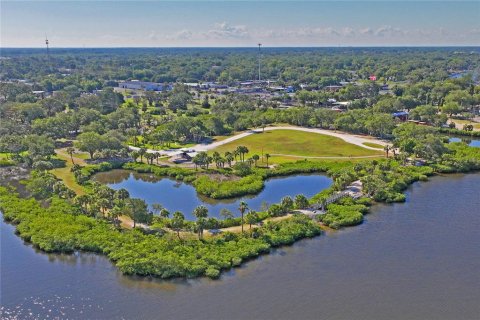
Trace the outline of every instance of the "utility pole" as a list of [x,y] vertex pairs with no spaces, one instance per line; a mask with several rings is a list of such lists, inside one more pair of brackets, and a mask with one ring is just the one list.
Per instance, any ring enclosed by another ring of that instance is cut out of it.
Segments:
[[47,56],[48,60],[50,58],[49,53],[49,41],[47,37],[47,34],[45,40],[46,48]]
[[260,43],[258,43],[258,80],[260,84],[261,78],[261,48],[262,44]]

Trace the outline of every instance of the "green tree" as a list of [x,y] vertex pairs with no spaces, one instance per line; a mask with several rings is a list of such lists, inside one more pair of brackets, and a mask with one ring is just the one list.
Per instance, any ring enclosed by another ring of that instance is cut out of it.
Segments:
[[265,154],[267,169],[269,166],[269,158],[272,156],[268,153]]
[[97,150],[101,150],[102,146],[102,138],[100,134],[93,132],[87,132],[80,134],[77,138],[76,146],[79,150],[90,153],[89,154],[91,159],[93,159],[94,155],[94,154]]
[[198,231],[199,239],[203,239],[203,233],[206,220],[208,216],[208,210],[205,206],[201,205],[201,206],[196,207],[193,212],[193,213],[197,220],[196,224],[197,226]]
[[173,215],[173,217],[171,223],[172,230],[174,230],[177,234],[178,239],[181,241],[180,232],[184,226],[185,222],[185,218],[183,214],[184,213],[178,212],[180,211],[175,211]]
[[220,216],[224,217],[222,218],[226,220],[232,219],[234,218],[234,214],[228,209],[226,208],[222,208],[220,212]]
[[308,207],[309,203],[308,199],[303,194],[299,194],[295,196],[294,204],[295,208],[300,209],[304,209]]
[[285,212],[287,212],[292,209],[293,209],[294,203],[291,197],[290,196],[286,196],[281,199],[281,205]]
[[244,226],[244,213],[248,210],[248,206],[246,202],[242,201],[241,201],[239,205],[239,210],[241,214],[241,230],[242,234],[244,230],[243,224]]
[[75,148],[71,147],[68,147],[66,150],[67,152],[70,156],[72,164],[74,164],[73,155],[75,152]]
[[258,222],[259,221],[259,217],[257,212],[256,211],[250,210],[246,215],[245,217],[246,221],[249,225],[250,234],[252,234],[252,224],[254,224]]
[[144,223],[148,223],[150,222],[152,217],[150,212],[149,214],[148,209],[148,207],[144,200],[135,198],[131,198],[127,200],[127,205],[126,207],[128,216],[133,220],[133,228],[135,228],[137,222]]
[[252,157],[253,161],[254,159],[255,167],[257,166],[257,161],[261,158],[256,154],[255,153]]

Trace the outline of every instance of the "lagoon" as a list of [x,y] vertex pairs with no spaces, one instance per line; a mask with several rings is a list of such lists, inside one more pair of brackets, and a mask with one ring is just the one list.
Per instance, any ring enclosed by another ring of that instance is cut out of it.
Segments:
[[473,139],[469,137],[464,137],[460,138],[456,137],[451,137],[449,140],[449,142],[463,142],[473,147],[480,147],[480,140],[476,139]]
[[236,215],[239,215],[238,209],[240,201],[245,201],[252,210],[260,211],[267,204],[279,203],[283,197],[301,194],[310,197],[332,185],[332,179],[324,175],[314,174],[306,174],[272,178],[265,181],[265,187],[259,194],[227,199],[212,199],[198,194],[192,185],[166,177],[160,177],[147,173],[138,173],[126,170],[113,170],[108,172],[99,173],[94,176],[93,180],[103,183],[116,190],[123,188],[129,191],[131,197],[144,199],[150,206],[154,203],[159,203],[172,213],[178,210],[185,214],[186,219],[194,220],[192,212],[198,205],[205,205],[209,210],[210,216],[219,218],[221,209],[226,208]]

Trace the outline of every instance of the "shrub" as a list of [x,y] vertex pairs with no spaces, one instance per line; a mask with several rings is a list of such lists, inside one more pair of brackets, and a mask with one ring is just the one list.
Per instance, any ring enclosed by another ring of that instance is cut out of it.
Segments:
[[343,226],[350,226],[360,224],[363,220],[363,213],[366,213],[368,209],[366,206],[360,204],[356,205],[348,205],[330,204],[327,209],[327,213],[323,215],[319,215],[318,219],[326,225],[333,228],[337,229]]

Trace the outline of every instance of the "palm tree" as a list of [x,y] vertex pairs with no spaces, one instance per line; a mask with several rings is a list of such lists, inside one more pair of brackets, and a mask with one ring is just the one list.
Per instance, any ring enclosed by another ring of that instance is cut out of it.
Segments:
[[219,153],[220,152],[214,151],[216,152],[213,152],[212,156],[212,160],[216,163],[216,167],[219,168],[221,160],[222,159]]
[[146,161],[147,159],[147,164],[153,164],[154,154],[150,153],[146,153],[145,155]]
[[253,158],[248,158],[247,161],[248,164],[251,168],[252,164],[256,161],[254,161]]
[[170,212],[165,208],[162,208],[160,212],[160,216],[163,218],[168,218],[170,216]]
[[158,203],[154,203],[153,205],[152,203],[152,209],[155,214],[161,214],[159,213],[163,210],[163,206],[162,205]]
[[140,157],[140,162],[143,162],[143,157],[146,153],[148,151],[144,148],[140,148],[138,151],[138,153]]
[[224,219],[225,220],[231,219],[235,217],[234,216],[232,212],[226,208],[222,208],[220,212],[220,214]]
[[240,156],[241,157],[241,161],[244,162],[245,158],[245,153],[246,155],[249,151],[249,149],[245,146],[238,146],[236,150]]
[[246,221],[249,225],[250,234],[252,234],[252,224],[257,223],[259,219],[259,217],[256,211],[251,210],[247,213],[246,217]]
[[195,170],[197,170],[199,165],[200,167],[202,164],[202,160],[200,154],[198,154],[193,157],[192,162],[193,162],[195,166]]
[[201,206],[196,207],[193,212],[194,215],[197,219],[197,226],[199,234],[199,239],[202,239],[203,237],[203,230],[205,222],[205,220],[208,216],[208,210],[205,206],[201,205]]
[[132,151],[131,153],[131,157],[133,158],[136,163],[137,161],[137,160],[140,155],[138,151]]
[[225,158],[227,162],[230,167],[232,166],[232,162],[234,159],[234,155],[230,152],[226,151],[228,152],[225,152]]
[[120,216],[122,212],[122,208],[118,206],[114,206],[109,212],[111,218],[116,228],[117,227],[118,229],[119,225],[119,221],[118,217]]
[[244,213],[248,210],[248,206],[246,202],[242,201],[239,205],[239,210],[241,214],[241,230],[243,234],[244,228],[243,229],[244,220]]
[[172,229],[177,232],[177,236],[179,240],[182,240],[180,236],[180,231],[183,227],[185,218],[182,212],[177,211],[175,212],[174,212],[171,224]]
[[389,151],[392,150],[392,147],[388,145],[387,144],[384,148],[384,150],[386,153],[386,154],[387,159],[389,155]]
[[265,155],[267,167],[267,169],[269,165],[268,164],[269,158],[272,156],[268,153],[265,154]]
[[253,159],[255,163],[255,168],[257,165],[257,161],[261,158],[256,154],[255,153],[252,157],[252,159]]
[[86,214],[88,211],[88,206],[90,202],[90,198],[89,195],[78,195],[76,198],[75,196],[74,203],[77,205],[81,208],[82,213]]
[[245,160],[245,156],[249,151],[249,149],[245,146],[241,146],[242,154],[242,158],[244,162]]
[[73,155],[75,152],[75,148],[71,147],[68,147],[66,150],[67,152],[70,156],[72,164],[74,164]]

